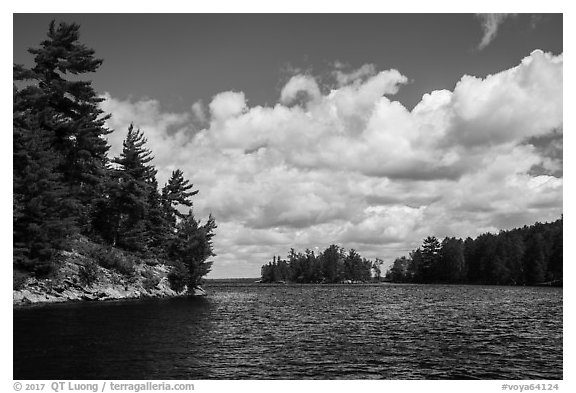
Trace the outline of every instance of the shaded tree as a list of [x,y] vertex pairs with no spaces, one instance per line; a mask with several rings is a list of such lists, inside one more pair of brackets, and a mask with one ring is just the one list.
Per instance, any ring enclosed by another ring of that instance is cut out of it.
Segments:
[[189,180],[184,179],[183,172],[178,169],[173,171],[169,180],[162,190],[162,200],[165,212],[165,215],[170,225],[174,228],[176,227],[177,219],[186,217],[178,209],[179,206],[192,207],[192,202],[190,198],[198,193],[198,190],[190,191],[193,187],[193,185],[189,183]]
[[74,232],[75,217],[70,214],[75,203],[67,197],[66,189],[62,181],[62,175],[56,171],[60,161],[59,157],[51,146],[51,135],[39,126],[34,117],[24,112],[14,113],[13,154],[13,226],[14,262],[15,266],[41,274],[48,273],[52,267],[52,257],[56,251],[63,248],[66,238]]
[[184,280],[190,292],[201,283],[202,277],[206,275],[210,270],[213,262],[207,260],[214,255],[212,240],[214,235],[214,231],[217,227],[214,219],[211,215],[203,226],[195,219],[191,209],[188,214],[184,216],[177,226],[176,236],[169,249],[169,258],[176,262],[176,267],[181,270],[181,264],[185,265],[186,276]]
[[387,273],[386,278],[394,282],[406,282],[410,281],[410,277],[409,270],[411,260],[403,256],[395,259],[392,266]]
[[422,272],[424,281],[435,281],[438,279],[439,273],[438,271],[440,258],[441,245],[437,238],[433,236],[428,236],[424,241],[422,245],[421,251],[422,255]]
[[550,257],[550,261],[548,265],[549,272],[549,276],[548,278],[550,281],[561,280],[563,276],[563,232],[562,228],[563,222],[563,218],[561,218],[554,229],[554,232],[552,236],[552,241]]
[[149,149],[145,148],[146,140],[143,134],[139,129],[135,130],[132,124],[128,127],[128,132],[123,144],[123,149],[120,155],[112,160],[116,166],[111,172],[111,176],[107,191],[110,196],[104,208],[99,214],[111,216],[106,221],[108,227],[99,228],[105,238],[109,239],[113,245],[132,251],[144,252],[147,248],[148,240],[147,230],[149,229],[147,218],[149,211],[149,198],[154,189],[156,169],[149,163],[153,158]]
[[418,282],[423,282],[425,279],[423,267],[423,263],[422,252],[420,248],[417,249],[409,253],[409,263],[407,272],[409,281]]
[[321,257],[324,280],[329,283],[333,283],[337,282],[341,279],[343,268],[344,262],[343,264],[344,257],[342,249],[336,245],[332,244],[322,253]]
[[544,282],[546,275],[545,276],[546,268],[546,261],[543,237],[541,233],[534,233],[528,238],[526,251],[524,260],[525,280],[527,284],[535,284]]
[[150,183],[148,189],[147,203],[148,211],[145,220],[145,226],[148,243],[148,249],[152,254],[163,258],[166,254],[166,247],[174,238],[174,233],[171,229],[169,219],[166,215],[163,207],[162,198],[158,188],[158,184],[155,178]]
[[562,218],[554,222],[543,224],[538,222],[533,225],[493,234],[489,233],[482,234],[475,239],[468,238],[464,241],[454,238],[445,238],[439,253],[436,238],[428,237],[421,248],[411,252],[407,272],[402,272],[403,261],[398,258],[386,276],[393,281],[400,282],[406,278],[409,282],[461,282],[481,284],[512,285],[541,285],[562,285]]
[[464,246],[462,239],[450,238],[445,238],[442,243],[440,253],[438,273],[438,280],[451,283],[462,282],[465,278],[465,269]]
[[80,80],[82,75],[94,72],[100,67],[102,60],[94,57],[94,50],[88,48],[80,42],[79,24],[60,23],[57,27],[53,20],[49,25],[48,38],[40,43],[40,48],[28,49],[34,57],[34,66],[28,69],[21,65],[14,65],[14,79],[17,85],[23,87],[15,92],[20,97],[20,105],[24,106],[32,113],[36,114],[37,127],[45,132],[51,147],[60,159],[56,163],[55,171],[62,175],[61,179],[67,188],[68,198],[77,200],[77,204],[68,207],[75,208],[78,225],[85,231],[89,231],[92,203],[102,190],[102,181],[106,169],[108,145],[104,136],[111,132],[105,126],[105,122],[108,118],[98,106],[102,100],[94,90],[90,81]]

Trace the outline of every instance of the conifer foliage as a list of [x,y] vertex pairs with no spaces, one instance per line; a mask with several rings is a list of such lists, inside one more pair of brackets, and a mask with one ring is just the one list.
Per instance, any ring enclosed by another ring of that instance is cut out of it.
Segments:
[[272,261],[261,267],[261,281],[265,283],[273,282],[286,281],[301,283],[328,283],[351,282],[368,282],[374,280],[379,281],[381,260],[377,259],[374,261],[364,258],[352,248],[347,254],[344,249],[336,245],[331,245],[322,252],[316,255],[314,251],[308,249],[303,253],[290,249],[287,260],[274,256]]
[[474,239],[468,238],[464,241],[456,238],[445,238],[441,243],[434,237],[427,237],[421,247],[411,252],[409,257],[396,258],[386,277],[392,282],[440,283],[462,283],[508,285],[562,285],[562,265],[563,217],[551,223],[539,223],[494,234],[489,233],[483,234]]
[[121,154],[112,161],[118,166],[113,173],[113,196],[111,205],[115,215],[112,236],[113,244],[125,249],[133,251],[145,251],[147,246],[147,233],[146,221],[149,208],[149,196],[155,179],[156,171],[153,166],[149,164],[153,158],[150,150],[144,147],[146,140],[141,130],[135,130],[131,123],[126,138],[123,143],[123,149]]
[[173,171],[168,183],[162,188],[162,198],[166,216],[171,225],[176,225],[177,219],[186,217],[178,209],[179,206],[185,206],[189,207],[193,205],[190,198],[198,193],[198,190],[194,191],[190,191],[193,186],[188,182],[190,181],[184,179],[183,172],[178,169]]
[[74,217],[69,214],[71,201],[67,197],[66,190],[61,179],[62,175],[55,170],[59,162],[59,157],[51,147],[51,139],[49,133],[38,127],[33,118],[27,114],[20,115],[15,114],[14,120],[13,151],[13,172],[14,178],[13,187],[14,195],[13,204],[14,260],[17,265],[31,271],[42,273],[49,272],[52,258],[56,249],[62,248],[64,239],[72,232],[75,222]]
[[195,218],[191,210],[186,214],[181,212],[182,207],[192,208],[192,197],[198,193],[181,170],[175,170],[165,186],[160,190],[156,179],[157,171],[152,164],[153,156],[142,131],[130,124],[120,155],[110,160],[107,154],[109,148],[105,136],[111,132],[105,125],[110,115],[104,114],[99,105],[102,100],[94,90],[89,80],[83,80],[84,75],[97,71],[103,60],[94,57],[94,51],[80,43],[80,25],[51,22],[47,39],[41,42],[40,47],[28,50],[34,57],[34,67],[14,66],[13,117],[13,215],[14,267],[40,275],[50,272],[54,268],[57,251],[64,249],[72,235],[81,234],[106,245],[120,248],[142,258],[156,258],[174,266],[171,279],[179,289],[193,289],[209,271],[212,263],[207,260],[214,255],[212,241],[216,224],[212,215],[203,226]]
[[15,85],[24,87],[15,91],[15,111],[27,113],[34,118],[38,127],[48,133],[52,149],[57,153],[58,161],[55,168],[60,175],[62,183],[65,187],[69,199],[74,200],[78,218],[77,223],[83,231],[87,230],[93,200],[101,191],[102,181],[106,168],[108,145],[104,136],[112,132],[105,127],[105,123],[108,118],[98,106],[102,100],[94,90],[90,81],[80,79],[87,74],[97,71],[103,60],[94,57],[94,51],[79,42],[80,25],[50,22],[48,38],[41,43],[39,48],[29,49],[34,58],[34,66],[28,69],[20,65],[14,65],[14,75]]
[[212,240],[216,226],[214,218],[210,216],[207,222],[203,226],[195,219],[191,210],[186,214],[178,224],[176,235],[170,246],[169,255],[170,259],[175,261],[179,265],[179,269],[183,271],[186,278],[185,282],[189,288],[193,288],[200,284],[201,278],[209,272],[211,268],[212,262],[207,261],[210,257],[214,256],[212,244]]

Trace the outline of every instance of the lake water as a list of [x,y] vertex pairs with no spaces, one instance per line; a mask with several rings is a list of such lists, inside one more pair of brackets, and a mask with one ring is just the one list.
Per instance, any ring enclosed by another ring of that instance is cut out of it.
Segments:
[[208,297],[65,304],[14,309],[14,379],[471,379],[562,379],[562,288],[426,285],[303,285],[215,284],[207,287]]

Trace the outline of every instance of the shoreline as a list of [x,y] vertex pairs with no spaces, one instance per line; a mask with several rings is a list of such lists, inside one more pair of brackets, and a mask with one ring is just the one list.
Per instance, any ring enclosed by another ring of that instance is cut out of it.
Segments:
[[27,278],[17,289],[13,289],[13,307],[19,307],[38,304],[49,304],[73,302],[89,302],[115,300],[193,296],[205,296],[206,292],[201,287],[197,287],[189,292],[185,286],[182,291],[178,292],[171,289],[168,278],[170,267],[163,264],[150,265],[143,263],[135,265],[132,274],[122,274],[114,270],[96,266],[97,279],[89,284],[83,283],[81,277],[84,264],[70,253],[53,276],[43,279],[39,279],[32,277]]

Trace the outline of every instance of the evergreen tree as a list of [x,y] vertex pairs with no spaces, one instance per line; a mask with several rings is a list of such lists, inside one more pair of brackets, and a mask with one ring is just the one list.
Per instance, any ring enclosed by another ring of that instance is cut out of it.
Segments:
[[13,227],[14,261],[15,266],[41,274],[50,272],[52,265],[51,260],[56,250],[61,249],[67,236],[74,231],[74,217],[70,216],[70,201],[66,196],[66,191],[61,180],[61,176],[56,170],[59,163],[59,158],[52,148],[50,134],[38,126],[36,117],[24,112],[14,112],[13,143]]
[[523,269],[523,257],[525,253],[525,243],[521,234],[516,231],[512,231],[510,232],[504,232],[502,240],[505,252],[503,252],[506,266],[509,273],[509,276],[507,284],[517,285],[524,282],[523,278],[524,274]]
[[469,237],[464,240],[464,256],[466,263],[467,267],[466,276],[466,282],[473,283],[477,282],[479,277],[481,268],[478,255],[479,251],[477,245],[478,243]]
[[424,241],[422,247],[422,269],[425,281],[435,281],[438,276],[438,269],[440,258],[441,245],[437,238],[433,236],[428,236]]
[[407,271],[409,279],[407,280],[415,282],[424,282],[425,279],[423,269],[423,261],[422,252],[420,248],[419,248],[411,252],[410,253],[409,263]]
[[527,244],[528,244],[525,255],[524,264],[524,268],[526,276],[526,283],[531,284],[536,284],[544,282],[545,279],[546,265],[545,247],[543,237],[541,233],[535,233],[530,235]]
[[129,127],[127,136],[123,143],[123,149],[121,154],[112,161],[118,166],[114,172],[115,182],[112,203],[112,210],[116,215],[113,229],[113,244],[125,249],[133,251],[145,251],[148,242],[147,230],[149,226],[147,220],[149,205],[149,199],[155,180],[156,170],[149,163],[153,158],[149,149],[144,147],[147,141],[140,130],[134,130],[132,123]]
[[438,271],[438,276],[441,281],[452,283],[460,282],[464,280],[465,276],[465,270],[464,247],[462,240],[454,238],[445,238],[442,244],[440,252],[440,265]]
[[104,136],[110,132],[105,126],[105,122],[108,118],[98,106],[102,100],[93,89],[90,81],[79,80],[78,76],[97,71],[103,60],[94,57],[94,51],[79,42],[79,25],[75,24],[60,23],[57,27],[53,20],[49,25],[48,38],[40,44],[39,48],[28,50],[34,57],[34,67],[27,69],[20,65],[14,65],[14,78],[17,84],[24,87],[16,92],[20,99],[21,104],[33,113],[37,113],[37,128],[46,132],[46,139],[59,158],[56,162],[55,172],[61,174],[63,183],[67,186],[67,199],[76,199],[76,204],[69,203],[69,208],[74,208],[78,223],[84,231],[89,231],[92,203],[102,190],[102,182],[106,168],[108,146]]
[[549,280],[552,281],[561,280],[563,276],[563,227],[562,229],[563,222],[563,218],[561,218],[556,226],[553,233],[551,251],[549,267]]
[[186,274],[185,281],[189,291],[191,291],[201,283],[201,278],[211,270],[212,262],[207,259],[214,256],[212,240],[214,235],[214,231],[217,227],[214,219],[211,215],[205,225],[200,226],[198,221],[194,218],[191,209],[188,214],[183,217],[178,224],[176,236],[169,249],[169,258],[176,262],[176,268],[181,264],[186,267]]
[[145,222],[148,241],[148,249],[155,255],[159,257],[165,257],[166,248],[170,241],[174,239],[174,234],[171,229],[162,204],[161,194],[158,189],[158,184],[155,177],[149,185],[149,192],[147,201],[148,213]]
[[169,180],[162,190],[162,200],[166,218],[167,218],[169,225],[175,229],[178,218],[182,219],[186,216],[178,211],[178,206],[192,207],[192,202],[190,198],[198,193],[198,190],[190,191],[193,186],[189,181],[184,179],[183,172],[178,169],[173,171]]
[[328,283],[333,283],[337,282],[341,279],[343,271],[344,259],[343,250],[338,246],[333,244],[324,251],[321,256],[324,278]]
[[[514,285],[562,285],[562,249],[563,248],[562,218],[555,222],[543,224],[537,223],[508,231],[502,231],[496,235],[489,233],[482,234],[475,239],[468,238],[464,241],[454,238],[446,238],[442,243],[440,252],[436,254],[437,247],[435,238],[430,237],[425,240],[423,247],[410,253],[411,258],[406,275],[411,282],[461,282],[481,284]],[[401,281],[403,276],[401,266],[401,260],[397,259],[386,276],[393,281]]]

